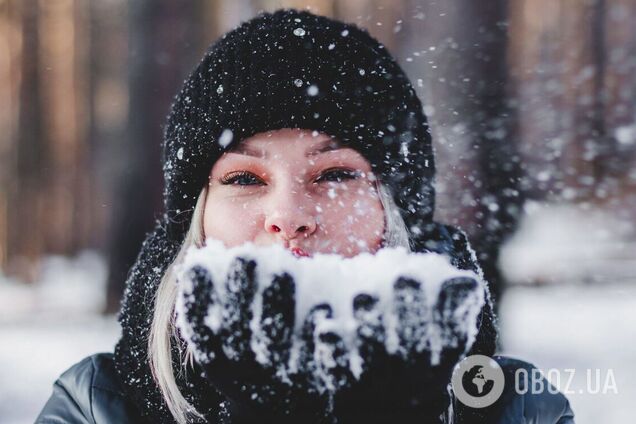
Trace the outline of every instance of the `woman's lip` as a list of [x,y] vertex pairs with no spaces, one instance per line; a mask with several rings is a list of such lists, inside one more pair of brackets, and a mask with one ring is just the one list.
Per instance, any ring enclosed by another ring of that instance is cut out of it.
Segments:
[[297,257],[309,257],[310,255],[302,249],[298,247],[294,247],[290,249],[293,254]]

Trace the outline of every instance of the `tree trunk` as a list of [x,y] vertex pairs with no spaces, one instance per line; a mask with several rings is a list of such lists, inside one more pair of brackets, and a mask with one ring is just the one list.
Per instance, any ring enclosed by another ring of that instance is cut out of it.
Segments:
[[199,46],[201,23],[199,23],[201,2],[163,0],[157,1],[140,0],[129,3],[129,118],[127,134],[123,141],[119,162],[123,164],[121,173],[117,177],[117,187],[112,210],[113,214],[109,247],[109,270],[107,311],[115,311],[118,307],[128,271],[135,260],[145,236],[153,227],[154,219],[160,217],[162,210],[162,192],[161,151],[164,124],[172,99],[179,89],[182,82],[203,52],[195,48]]
[[509,106],[509,91],[507,65],[507,2],[503,0],[488,2],[476,2],[469,0],[459,0],[451,2],[425,2],[413,1],[405,13],[411,16],[405,23],[403,47],[399,57],[406,57],[406,67],[423,101],[425,111],[430,119],[436,151],[437,177],[436,181],[437,193],[436,220],[460,226],[467,232],[496,299],[505,285],[497,263],[502,242],[515,230],[523,200],[520,184],[521,171],[517,151],[514,110]]

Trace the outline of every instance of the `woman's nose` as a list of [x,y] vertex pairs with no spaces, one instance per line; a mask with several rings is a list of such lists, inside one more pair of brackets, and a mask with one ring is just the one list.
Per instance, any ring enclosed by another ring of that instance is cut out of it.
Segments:
[[285,196],[285,199],[273,205],[268,214],[265,220],[265,229],[268,233],[275,234],[287,240],[302,236],[307,236],[315,232],[317,224],[314,216],[309,209],[310,205],[304,204],[294,199],[295,196]]

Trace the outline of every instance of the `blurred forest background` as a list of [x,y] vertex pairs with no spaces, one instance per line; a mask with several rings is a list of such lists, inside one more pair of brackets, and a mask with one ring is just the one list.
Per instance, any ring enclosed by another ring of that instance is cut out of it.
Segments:
[[161,207],[162,181],[160,167],[162,128],[174,94],[211,41],[259,11],[287,7],[305,8],[361,25],[386,44],[409,74],[421,96],[432,125],[438,156],[438,220],[459,225],[469,233],[497,294],[505,285],[500,266],[501,244],[514,234],[531,200],[575,206],[604,213],[623,239],[634,240],[636,211],[636,37],[633,24],[636,17],[636,3],[632,0],[464,0],[236,1],[120,0],[0,0],[0,268],[5,275],[28,283],[38,280],[45,255],[75,255],[87,249],[101,253],[108,263],[108,311],[116,311],[127,272]]
[[[212,40],[263,10],[294,6],[359,24],[384,43],[410,75],[431,123],[437,155],[438,220],[458,225],[467,231],[498,297],[511,284],[526,286],[636,286],[636,273],[636,2],[632,0],[322,0],[310,1],[222,0],[0,0],[0,306],[0,322],[11,322],[10,310],[23,317],[51,304],[87,303],[103,312],[116,313],[126,275],[154,218],[162,213],[161,145],[164,121],[175,93]],[[52,280],[52,290],[41,289],[35,299],[25,289]],[[598,296],[591,294],[589,305],[573,307],[584,314],[596,308]],[[548,299],[530,293],[522,299]],[[623,288],[611,293],[625,299]]]

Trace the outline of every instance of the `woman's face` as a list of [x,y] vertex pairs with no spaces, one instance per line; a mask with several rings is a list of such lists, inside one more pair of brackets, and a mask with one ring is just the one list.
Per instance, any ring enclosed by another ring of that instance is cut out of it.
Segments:
[[203,222],[205,236],[221,240],[229,247],[251,242],[257,245],[281,244],[299,256],[317,253],[335,253],[350,257],[362,252],[374,252],[380,247],[384,230],[384,212],[376,190],[369,162],[354,149],[340,147],[330,136],[306,130],[283,129],[255,135],[242,141],[236,148],[224,153],[211,170],[208,194],[205,203]]

